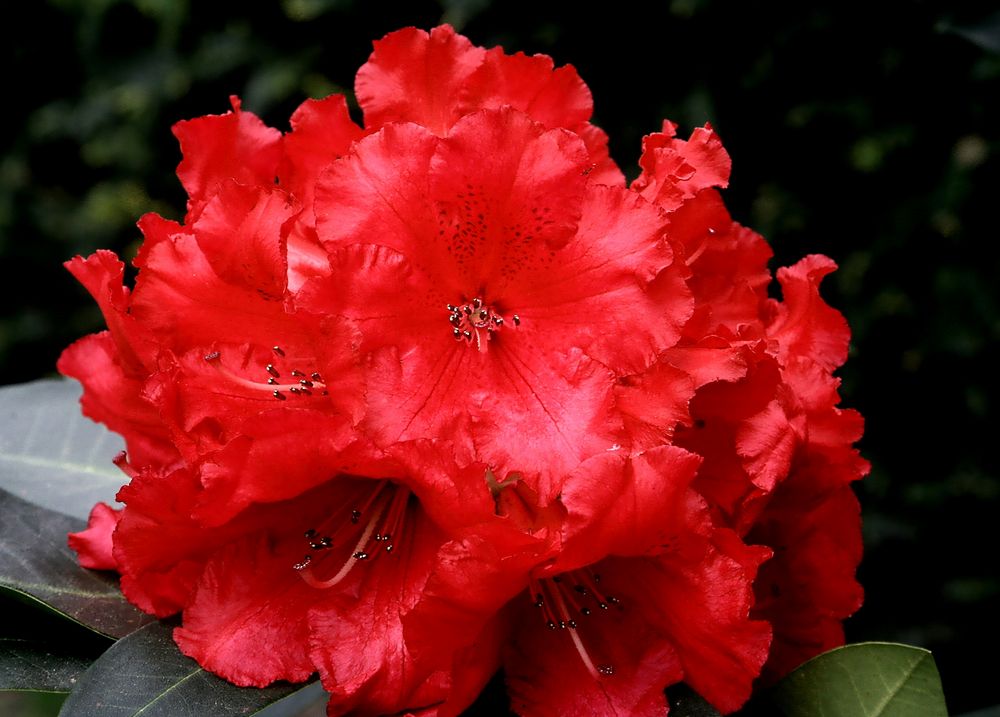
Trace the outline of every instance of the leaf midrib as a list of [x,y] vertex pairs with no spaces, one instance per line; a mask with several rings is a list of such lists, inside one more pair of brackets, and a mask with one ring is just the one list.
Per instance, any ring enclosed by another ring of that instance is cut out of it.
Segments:
[[875,705],[875,710],[869,717],[878,717],[883,714],[885,710],[908,682],[910,678],[927,657],[927,655],[920,655],[919,657],[900,678],[894,686],[890,687],[890,691],[879,704]]
[[98,466],[55,460],[47,458],[17,453],[0,453],[0,461],[17,464],[47,469],[71,471],[103,477],[112,480],[116,480],[120,477],[114,472]]
[[71,595],[77,597],[100,599],[110,599],[126,603],[124,596],[116,590],[110,589],[106,592],[96,592],[83,589],[72,588],[41,583],[28,583],[0,574],[0,588],[8,588],[37,599],[37,593],[41,593],[61,595]]
[[202,668],[198,667],[193,670],[189,674],[173,683],[172,685],[141,707],[139,711],[133,713],[132,717],[138,717],[143,714],[146,710],[154,705],[172,691],[177,688],[185,682],[199,673],[204,672]]

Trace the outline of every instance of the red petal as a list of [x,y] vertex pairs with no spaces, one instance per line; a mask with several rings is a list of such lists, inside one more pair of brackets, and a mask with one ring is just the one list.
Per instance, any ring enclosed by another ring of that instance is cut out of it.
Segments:
[[646,561],[647,570],[613,573],[601,566],[602,584],[610,587],[612,580],[631,581],[642,588],[630,594],[622,587],[623,603],[642,613],[650,628],[668,636],[683,666],[685,681],[723,713],[731,712],[743,704],[750,695],[752,683],[766,659],[771,639],[771,628],[766,622],[749,619],[749,613],[753,603],[752,585],[757,567],[770,553],[764,549],[746,546],[729,531],[714,530],[707,526],[707,506],[691,491],[688,503],[690,522],[702,524],[701,535],[681,531],[673,544],[674,550],[665,553],[654,562]]
[[689,322],[684,331],[692,341],[697,341],[707,334],[720,332],[720,325],[734,335],[738,335],[742,324],[760,324],[760,309],[767,297],[767,287],[772,278],[767,264],[773,253],[763,237],[733,222],[715,189],[705,189],[686,201],[669,215],[671,239],[683,245],[686,263],[691,267],[690,286],[701,315],[701,320]]
[[669,122],[665,122],[664,132],[648,135],[643,142],[643,154],[639,161],[644,173],[632,184],[634,188],[667,211],[673,211],[686,200],[706,188],[727,186],[732,162],[716,134],[709,125],[694,130],[689,140],[679,140],[674,137],[676,127]]
[[317,191],[318,232],[323,243],[376,243],[403,253],[437,284],[436,292],[449,303],[479,294],[485,286],[493,296],[482,296],[487,302],[503,296],[509,277],[526,268],[552,264],[549,253],[566,244],[579,222],[584,180],[579,171],[586,161],[584,147],[570,134],[556,130],[548,132],[515,110],[483,111],[463,119],[446,140],[437,140],[414,126],[391,126],[357,144],[353,153],[325,175]]
[[115,539],[114,553],[122,574],[122,589],[128,599],[145,611],[164,617],[181,610],[188,602],[208,555],[228,538],[224,533],[207,531],[192,519],[191,514],[200,485],[196,477],[188,471],[158,472],[148,470],[142,472],[119,491],[118,499],[126,505]]
[[732,346],[729,341],[716,336],[703,336],[696,344],[680,346],[670,349],[663,353],[662,359],[691,377],[696,388],[718,381],[733,382],[747,375],[748,356],[741,346]]
[[[761,506],[765,494],[783,475],[795,444],[794,433],[784,432],[784,428],[791,430],[779,408],[778,414],[768,413],[768,407],[779,394],[780,372],[773,358],[757,351],[745,351],[742,356],[748,363],[747,375],[736,382],[720,381],[707,384],[699,389],[690,406],[695,423],[691,429],[676,432],[677,444],[705,457],[694,487],[727,518],[725,523],[742,534],[749,527]],[[772,456],[767,449],[771,442],[782,450]]]
[[147,367],[154,364],[154,356],[149,337],[137,327],[133,317],[129,316],[130,304],[129,292],[123,285],[124,265],[112,251],[99,250],[85,259],[79,256],[63,264],[91,294],[100,308],[119,354],[119,361],[130,374],[137,376],[144,375]]
[[207,458],[200,468],[205,491],[199,499],[196,515],[206,525],[220,525],[254,503],[272,503],[293,498],[328,481],[330,477],[354,468],[363,475],[371,472],[371,468],[360,468],[357,464],[365,453],[356,442],[356,435],[342,418],[307,409],[281,408],[263,412],[246,420],[242,427],[241,436],[231,441],[221,450]]
[[677,425],[690,424],[689,403],[695,392],[695,382],[689,374],[663,361],[658,361],[642,374],[620,378],[615,387],[615,408],[623,414],[626,435],[632,450],[640,450],[672,440]]
[[418,600],[435,561],[442,539],[431,523],[417,511],[408,517],[406,536],[400,549],[352,572],[342,589],[331,591],[309,614],[310,654],[331,697],[330,714],[341,714],[360,707],[367,714],[391,714],[443,701],[448,688],[439,681],[428,682],[428,677],[451,663],[429,664],[414,657],[411,646],[404,633],[402,620]]
[[572,480],[566,482],[560,499],[567,509],[563,532],[563,548],[552,565],[546,569],[546,574],[555,574],[593,563],[608,555],[629,556],[649,554],[670,540],[683,513],[684,498],[701,461],[700,457],[674,446],[660,446],[631,457],[623,451],[613,451],[586,461],[575,470]]
[[67,545],[77,553],[79,562],[82,567],[100,570],[118,570],[118,565],[112,553],[112,535],[121,517],[121,511],[99,501],[92,509],[89,515],[87,529],[76,533],[69,533]]
[[238,276],[238,272],[229,274],[233,281],[225,281],[218,275],[193,234],[181,234],[153,245],[146,258],[146,263],[137,280],[132,303],[132,317],[157,336],[162,345],[182,354],[193,347],[209,347],[215,342],[235,344],[255,343],[261,346],[270,346],[294,336],[303,329],[302,322],[289,320],[281,296],[262,295],[255,284]]
[[555,555],[561,520],[546,520],[553,513],[564,514],[560,508],[543,509],[533,503],[524,507],[542,518],[536,525],[522,523],[506,512],[511,494],[523,495],[525,487],[516,477],[498,484],[491,472],[492,484],[487,484],[485,467],[482,463],[458,464],[441,442],[420,442],[398,446],[394,452],[414,475],[407,481],[420,498],[422,507],[435,524],[453,538],[439,549],[433,570],[414,608],[403,620],[406,636],[414,654],[424,659],[448,661],[455,650],[467,644],[470,636],[480,633],[507,601],[523,589],[530,570]]
[[819,285],[823,277],[836,269],[836,264],[827,257],[820,255],[809,255],[792,266],[779,269],[777,275],[781,284],[784,299],[783,303],[771,302],[772,317],[767,326],[768,336],[778,341],[778,354],[783,363],[788,363],[793,357],[808,357],[828,370],[838,367],[846,360],[850,333],[848,325],[840,313],[826,304],[819,295]]
[[498,618],[485,627],[476,639],[463,649],[456,652],[453,659],[449,680],[450,685],[446,700],[433,711],[429,711],[427,717],[454,717],[464,712],[480,694],[490,679],[499,669],[501,664],[500,655],[503,644],[507,637],[506,622]]
[[758,352],[744,353],[749,368],[746,375],[736,382],[720,381],[707,384],[699,389],[692,403],[692,413],[701,418],[719,417],[732,421],[742,420],[763,411],[777,394],[781,379],[779,367],[773,359]]
[[79,340],[64,350],[57,364],[58,370],[64,375],[77,379],[85,387],[81,402],[84,415],[105,424],[111,430],[123,436],[131,459],[137,464],[168,464],[177,458],[177,453],[155,407],[142,396],[143,381],[133,375],[129,375],[121,364],[121,356],[109,332],[101,332]]
[[473,45],[465,37],[456,34],[449,25],[441,25],[429,33],[413,28],[407,28],[389,34],[374,43],[374,51],[366,64],[359,70],[355,83],[356,95],[365,115],[366,127],[376,128],[391,122],[415,122],[440,135],[444,135],[464,113],[460,99],[473,75],[483,60],[486,51]]
[[574,130],[590,121],[593,107],[592,95],[574,67],[568,65],[555,69],[553,59],[545,55],[506,54],[500,46],[486,51],[483,63],[472,76],[466,86],[463,98],[468,112],[477,109],[495,109],[508,104],[549,128],[563,127]]
[[809,440],[803,445],[803,453],[808,456],[810,461],[818,465],[826,465],[827,469],[820,474],[824,486],[841,485],[866,475],[869,469],[867,461],[863,460],[853,445],[863,434],[864,420],[855,410],[837,408],[840,398],[837,390],[840,381],[820,366],[807,358],[798,358],[791,361],[782,372],[783,378],[806,415],[806,428]]
[[571,130],[582,138],[589,151],[591,166],[587,172],[590,181],[599,184],[624,186],[624,177],[608,155],[607,136],[600,129],[589,123],[593,106],[592,97],[589,89],[570,64],[555,69],[553,59],[545,55],[506,54],[500,46],[486,51],[483,63],[467,84],[463,100],[465,112],[511,106],[551,129],[562,127]]
[[[491,540],[473,535],[461,541],[452,541],[441,547],[434,569],[421,593],[420,599],[402,621],[406,642],[414,658],[428,663],[449,665],[459,649],[468,651],[471,636],[504,627],[495,623],[499,612],[506,602],[523,591],[530,569],[546,556],[539,549],[539,541],[535,541],[535,550],[514,551],[514,545],[494,544]],[[476,656],[476,660],[495,670],[499,666],[500,654],[499,645],[494,645],[492,654],[484,652]],[[491,538],[504,537],[498,531]],[[479,678],[484,676],[476,670]]]
[[228,179],[249,185],[273,185],[281,155],[281,133],[277,130],[266,127],[256,115],[241,110],[240,100],[234,96],[230,98],[233,110],[223,115],[211,115],[179,122],[173,126],[173,131],[180,143],[183,159],[177,169],[178,177],[189,195],[188,208],[188,222],[196,219],[205,204]]
[[501,296],[519,312],[525,334],[539,328],[531,337],[542,351],[567,345],[583,347],[587,354],[620,373],[632,373],[647,368],[664,349],[675,344],[692,309],[692,300],[684,280],[684,269],[675,265],[669,246],[663,240],[664,221],[660,212],[639,197],[619,187],[589,186],[584,194],[583,210],[576,235],[548,260],[517,268]]
[[744,466],[756,486],[769,493],[782,480],[786,477],[791,466],[795,450],[799,443],[801,436],[794,428],[778,401],[772,401],[763,411],[741,423],[736,435],[736,448],[738,453],[744,460]]
[[290,197],[281,191],[270,187],[249,187],[229,182],[219,184],[217,193],[206,204],[198,220],[191,225],[199,245],[219,278],[228,283],[253,287],[261,297],[267,300],[279,300],[283,298],[286,286],[287,268],[285,257],[285,244],[282,227],[294,212],[290,204]]
[[290,566],[296,559],[285,550],[272,547],[268,539],[260,536],[229,545],[213,555],[201,577],[192,602],[184,610],[183,626],[174,630],[174,638],[183,653],[198,661],[201,666],[237,685],[263,687],[279,679],[297,683],[306,680],[315,671],[307,650],[308,636],[305,616],[308,608],[318,600],[323,593],[306,585]]
[[460,118],[481,109],[497,109],[507,105],[526,114],[549,129],[564,128],[579,134],[587,146],[590,156],[590,178],[594,183],[624,185],[624,177],[608,155],[606,134],[589,123],[592,110],[592,95],[572,66],[555,67],[552,59],[544,55],[527,56],[522,53],[508,55],[499,47],[487,51],[475,46],[444,24],[428,33],[411,28],[392,33],[376,43],[371,59],[358,73],[356,88],[359,101],[364,109],[367,128],[376,129],[390,122],[408,121],[420,124],[436,134],[444,136]]
[[546,130],[525,115],[509,108],[492,111],[481,111],[463,118],[439,145],[431,164],[430,191],[435,203],[437,229],[433,243],[438,264],[449,273],[460,272],[464,280],[462,288],[471,298],[484,285],[496,296],[503,297],[508,278],[535,267],[550,264],[547,253],[567,244],[580,222],[585,180],[580,171],[587,163],[586,150],[577,136],[562,130]]
[[321,241],[332,249],[341,244],[360,242],[375,243],[395,248],[406,246],[416,238],[431,237],[433,233],[427,174],[438,140],[423,128],[406,124],[389,126],[357,143],[349,155],[334,164],[322,176],[316,189],[316,203],[317,227]]
[[[452,536],[465,536],[473,525],[476,533],[481,537],[490,531],[486,524],[506,522],[498,520],[496,503],[487,479],[487,466],[479,462],[467,462],[456,455],[454,447],[445,439],[397,443],[388,452],[398,465],[394,470],[405,477],[405,482],[420,500],[422,508],[441,530]],[[503,532],[510,533],[502,542],[508,544],[519,539],[521,543],[534,542],[529,536],[521,534],[520,529],[506,526]]]
[[591,183],[625,187],[625,176],[609,155],[608,144],[609,140],[607,134],[601,129],[590,123],[576,129],[577,132],[587,147],[592,165],[588,167],[587,176]]
[[842,620],[855,612],[862,603],[863,593],[854,576],[862,551],[859,505],[850,487],[845,485],[831,490],[816,484],[828,482],[817,480],[828,468],[822,464],[793,475],[779,487],[748,539],[774,548],[776,556],[762,566],[756,587],[758,601],[753,615],[769,620],[774,625],[775,641],[766,671],[766,681],[774,681],[815,655],[843,644]]
[[309,99],[295,110],[290,120],[292,131],[283,137],[283,157],[279,173],[282,188],[295,196],[299,203],[311,212],[314,188],[322,171],[336,159],[347,153],[353,143],[364,135],[364,130],[353,123],[348,113],[346,98],[342,95],[332,95],[321,100]]

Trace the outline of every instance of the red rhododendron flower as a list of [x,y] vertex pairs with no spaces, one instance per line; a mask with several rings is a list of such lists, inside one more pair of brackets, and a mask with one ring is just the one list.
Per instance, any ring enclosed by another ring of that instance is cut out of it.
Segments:
[[770,677],[842,639],[839,622],[861,602],[853,574],[860,553],[857,507],[849,486],[867,467],[851,446],[862,430],[856,413],[840,410],[833,371],[846,357],[847,324],[819,298],[818,283],[833,263],[815,256],[779,273],[785,300],[767,299],[769,249],[762,238],[732,222],[717,192],[728,181],[729,158],[709,126],[680,141],[672,124],[645,139],[640,176],[629,188],[607,153],[607,137],[590,123],[591,95],[572,67],[555,68],[550,58],[479,49],[445,25],[428,33],[406,28],[382,39],[356,79],[365,126],[352,123],[342,96],[304,102],[283,135],[232,101],[232,112],[177,123],[183,158],[177,173],[189,196],[184,223],[145,216],[135,289],[122,287],[124,265],[109,251],[66,263],[100,305],[109,328],[66,349],[58,368],[84,383],[83,411],[125,436],[128,453],[117,460],[131,480],[117,495],[124,509],[96,506],[87,530],[70,538],[84,566],[119,570],[126,597],[155,616],[183,614],[174,640],[204,667],[242,686],[321,676],[334,714],[458,714],[501,666],[520,714],[663,714],[666,686],[683,679],[724,712],[740,707],[766,664]]
[[700,462],[695,455],[665,445],[630,459],[612,454],[590,462],[567,489],[561,501],[567,511],[561,553],[554,562],[534,572],[527,592],[509,605],[515,625],[504,663],[514,708],[523,715],[574,714],[662,715],[667,708],[662,686],[683,679],[723,711],[732,711],[745,701],[770,645],[771,629],[765,621],[747,619],[753,600],[751,585],[758,565],[771,551],[746,546],[730,531],[713,527],[705,501],[688,487]]
[[344,317],[359,336],[368,398],[364,426],[380,445],[447,434],[501,474],[519,470],[547,502],[562,488],[553,476],[618,442],[612,403],[616,376],[642,369],[676,341],[690,309],[690,297],[670,249],[663,239],[660,213],[627,190],[588,183],[586,150],[578,138],[562,130],[547,130],[510,108],[475,112],[456,124],[444,139],[414,125],[392,125],[357,143],[351,154],[329,168],[317,187],[316,206],[318,236],[331,253],[332,277],[313,280],[301,291],[299,306],[318,315]]
[[[697,306],[670,361],[697,377],[698,389],[690,405],[693,424],[677,434],[677,442],[704,457],[695,486],[714,506],[718,523],[732,526],[751,543],[772,546],[776,555],[762,566],[754,615],[767,618],[775,628],[775,640],[766,670],[769,680],[783,675],[808,658],[843,643],[842,621],[860,606],[863,594],[853,576],[861,555],[860,513],[849,483],[863,476],[869,467],[852,446],[861,437],[862,420],[855,411],[839,409],[838,381],[830,374],[846,360],[849,330],[842,316],[823,302],[818,292],[821,279],[836,268],[831,260],[815,255],[777,273],[785,299],[781,303],[767,297],[769,248],[761,237],[731,221],[715,190],[728,182],[729,159],[711,130],[697,130],[688,142],[674,138],[675,126],[666,122],[663,133],[647,137],[641,164],[644,172],[632,186],[670,213],[671,235],[684,246],[692,273],[689,283]],[[706,343],[706,333],[718,337]]]
[[[438,649],[451,644],[445,661],[406,638],[408,615],[422,604],[424,587],[439,568],[464,555],[466,565],[478,558],[485,565],[503,555],[484,541],[505,536],[487,492],[461,492],[477,483],[464,476],[427,469],[421,475],[377,481],[344,475],[289,500],[256,505],[225,524],[210,528],[193,517],[205,489],[190,471],[157,472],[151,469],[136,472],[126,465],[133,479],[117,496],[125,505],[114,538],[114,557],[125,595],[141,608],[161,616],[183,610],[184,624],[174,632],[179,648],[207,668],[240,685],[265,685],[276,680],[303,681],[318,669],[331,696],[330,713],[353,711],[369,714],[391,713],[416,705],[468,704],[496,668],[496,648],[479,647],[489,636],[437,633]],[[463,691],[453,690],[450,659],[463,659]],[[538,541],[524,540],[520,546],[526,560],[534,559],[528,548]],[[423,484],[422,477],[450,480],[446,483]]]

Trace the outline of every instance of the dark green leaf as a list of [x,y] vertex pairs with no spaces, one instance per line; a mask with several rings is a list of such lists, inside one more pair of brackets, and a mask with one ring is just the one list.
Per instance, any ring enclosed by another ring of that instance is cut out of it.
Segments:
[[931,653],[921,648],[889,643],[859,643],[835,649],[806,662],[778,683],[770,697],[777,709],[788,717],[820,716],[825,717],[948,717],[937,668]]
[[110,461],[123,447],[122,439],[81,415],[78,400],[81,392],[78,383],[65,380],[45,380],[21,385],[0,388],[0,487],[32,503],[76,517],[86,518],[94,503],[101,500],[110,502],[126,478]]
[[685,684],[681,683],[668,688],[667,693],[670,706],[670,717],[721,717],[719,712],[704,699]]
[[221,717],[251,715],[303,689],[302,685],[280,684],[261,689],[237,687],[205,671],[193,660],[180,653],[171,637],[172,627],[165,623],[153,623],[118,641],[87,670],[63,706],[60,717],[132,717],[140,714],[144,717]]
[[79,626],[52,617],[51,612],[10,597],[5,597],[0,600],[0,690],[11,690],[59,692],[69,692],[81,675],[97,657],[111,645],[109,640]]
[[53,692],[68,692],[72,690],[80,676],[93,662],[93,658],[76,653],[71,645],[21,638],[0,637],[0,690],[17,690]]
[[33,505],[0,490],[0,588],[37,600],[54,610],[98,632],[113,637],[124,636],[153,619],[130,605],[121,594],[116,577],[112,574],[79,568],[75,554],[67,547],[66,538],[68,532],[79,530],[85,526],[81,520]]
[[326,717],[327,713],[326,707],[329,696],[323,689],[319,681],[317,680],[286,697],[256,713],[256,717]]

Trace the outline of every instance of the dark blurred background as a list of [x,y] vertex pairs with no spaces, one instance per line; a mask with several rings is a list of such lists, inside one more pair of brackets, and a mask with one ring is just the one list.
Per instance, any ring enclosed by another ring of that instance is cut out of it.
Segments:
[[177,120],[226,111],[233,92],[269,124],[287,130],[287,117],[303,99],[349,90],[375,39],[398,27],[449,21],[480,45],[551,54],[558,64],[573,63],[594,92],[597,123],[610,133],[612,154],[632,177],[643,134],[657,130],[664,116],[680,123],[682,134],[710,120],[735,161],[728,203],[735,217],[766,235],[776,250],[775,268],[814,251],[831,255],[842,267],[824,286],[827,299],[846,314],[854,333],[851,361],[842,369],[844,404],[861,409],[868,421],[863,449],[874,469],[858,490],[864,506],[867,550],[860,576],[867,589],[867,603],[848,624],[849,640],[898,640],[934,649],[953,714],[1000,703],[994,661],[984,658],[1000,639],[1000,572],[995,533],[1000,525],[999,396],[993,376],[1000,363],[997,211],[1000,199],[1000,13],[988,3],[725,2],[721,0],[585,3],[448,0],[389,3],[342,0],[284,0],[266,3],[151,0],[38,0],[6,13],[0,30],[5,78],[0,157],[0,280],[0,384],[50,376],[61,347],[102,325],[98,312],[59,264],[75,254],[109,247],[131,258],[140,239],[134,221],[147,210],[179,219],[185,198],[173,172],[180,157],[169,127]]

